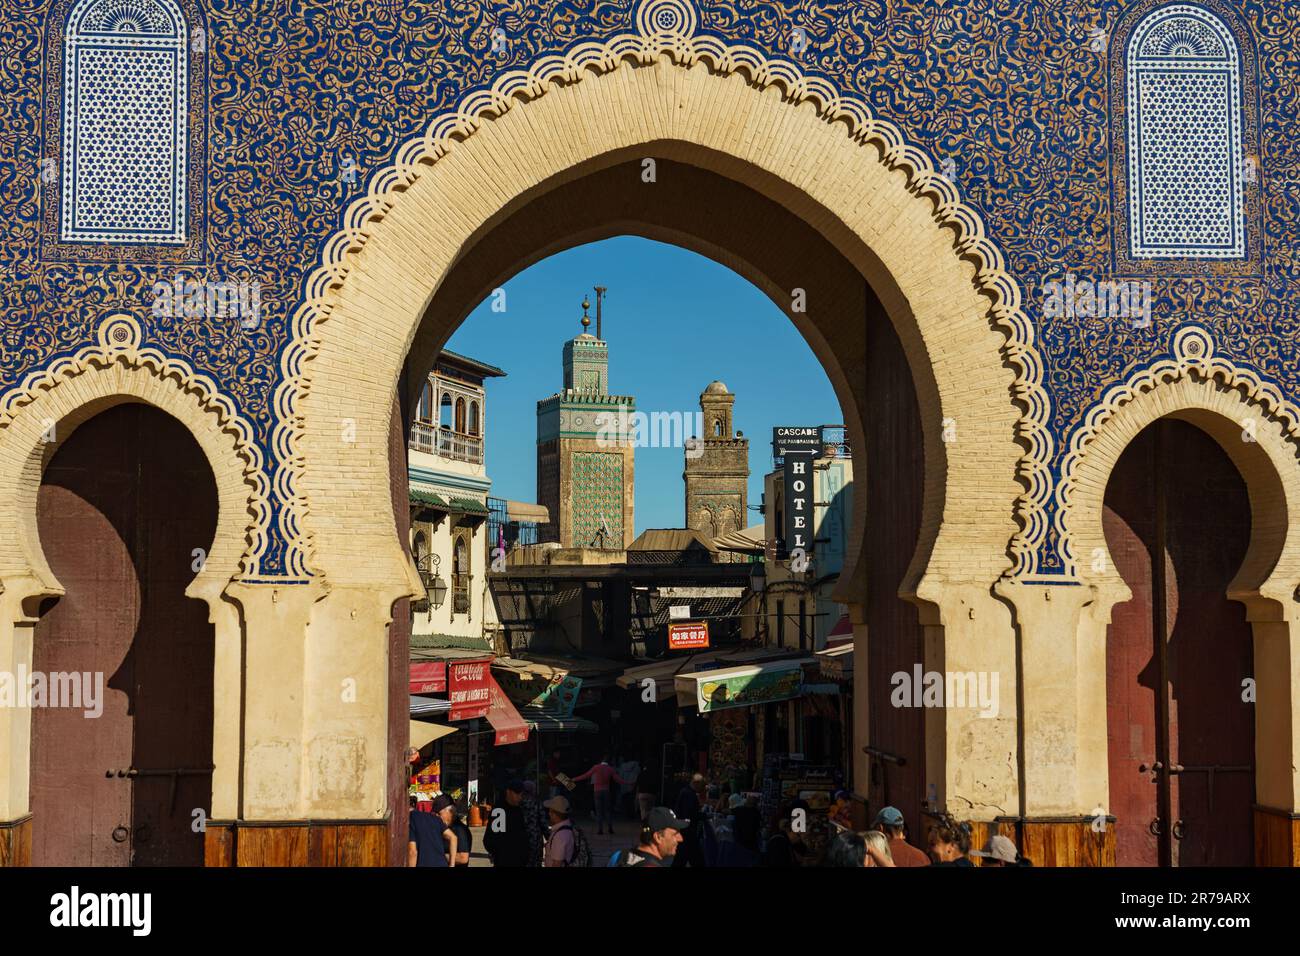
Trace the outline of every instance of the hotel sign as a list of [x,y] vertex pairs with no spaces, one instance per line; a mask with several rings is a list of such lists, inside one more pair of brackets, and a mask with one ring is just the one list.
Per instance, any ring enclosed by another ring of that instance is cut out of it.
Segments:
[[807,452],[785,454],[783,470],[784,496],[784,551],[787,556],[798,549],[805,556],[811,556],[813,549],[814,482],[813,469],[814,454]]

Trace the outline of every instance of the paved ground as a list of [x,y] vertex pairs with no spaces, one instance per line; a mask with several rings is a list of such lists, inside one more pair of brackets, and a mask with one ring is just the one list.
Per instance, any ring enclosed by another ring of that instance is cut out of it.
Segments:
[[[604,866],[613,852],[619,849],[625,849],[634,845],[638,831],[637,827],[633,822],[620,818],[616,822],[615,835],[597,835],[596,830],[596,823],[594,817],[590,819],[579,819],[575,822],[584,831],[592,848],[593,866]],[[474,839],[474,849],[471,855],[471,867],[491,867],[488,855],[482,848],[482,841],[485,830],[481,827],[470,828]]]

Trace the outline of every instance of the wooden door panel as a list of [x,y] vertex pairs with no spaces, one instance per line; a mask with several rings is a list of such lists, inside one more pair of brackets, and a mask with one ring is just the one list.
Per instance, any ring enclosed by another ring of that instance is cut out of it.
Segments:
[[[1226,590],[1245,558],[1250,524],[1249,498],[1244,482],[1217,442],[1189,423],[1169,422],[1164,447],[1168,483],[1167,530],[1169,613],[1170,760],[1184,767],[1254,767],[1254,706],[1241,700],[1241,680],[1251,675],[1253,638],[1243,605],[1226,599]],[[1215,772],[1212,794],[1208,771],[1189,770],[1174,776],[1172,819],[1183,821],[1173,845],[1179,865],[1250,865],[1253,857],[1252,832],[1253,773],[1238,769]]]
[[192,550],[210,548],[216,521],[215,484],[201,449],[179,422],[145,405],[122,405],[94,417],[66,438],[47,467],[39,495],[38,525],[47,560],[67,593],[44,612],[34,631],[34,671],[101,671],[105,683],[103,715],[95,720],[61,708],[33,710],[33,862],[64,865],[195,864],[202,862],[202,836],[190,828],[192,808],[210,809],[210,777],[183,779],[173,802],[169,779],[107,776],[109,770],[211,767],[213,634],[204,603],[185,598],[184,589],[194,577]]
[[1158,862],[1158,839],[1150,830],[1151,821],[1158,817],[1157,789],[1149,774],[1138,771],[1141,765],[1151,765],[1156,758],[1156,666],[1153,635],[1151,548],[1155,532],[1152,489],[1148,480],[1150,449],[1140,436],[1119,459],[1106,490],[1103,527],[1113,562],[1133,593],[1131,600],[1114,606],[1107,638],[1107,711],[1110,811],[1116,818],[1116,864],[1122,866],[1155,866]]
[[[1114,608],[1107,638],[1108,739],[1112,812],[1117,816],[1117,864],[1154,866],[1160,860],[1160,839],[1148,832],[1149,821],[1158,817],[1169,834],[1167,853],[1175,865],[1249,865],[1252,855],[1254,714],[1241,699],[1241,680],[1252,672],[1252,635],[1242,606],[1226,598],[1227,587],[1242,564],[1249,538],[1250,510],[1244,482],[1219,444],[1194,426],[1180,421],[1162,421],[1144,431],[1121,456],[1107,486],[1103,524],[1115,566],[1133,592],[1133,599]],[[1169,805],[1162,812],[1158,786],[1135,768],[1157,762],[1183,771],[1169,774]],[[1152,555],[1163,555],[1164,611],[1155,600]],[[1167,698],[1167,746],[1159,749],[1159,693]],[[1167,688],[1161,685],[1157,626],[1165,641]]]

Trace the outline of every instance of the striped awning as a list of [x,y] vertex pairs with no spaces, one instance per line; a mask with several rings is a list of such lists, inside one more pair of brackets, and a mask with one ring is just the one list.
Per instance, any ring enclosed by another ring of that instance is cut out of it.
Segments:
[[579,717],[561,717],[530,707],[520,709],[520,714],[532,730],[538,732],[569,732],[598,733],[600,728],[597,724],[590,720]]
[[410,715],[415,716],[421,716],[446,713],[452,708],[449,700],[417,695],[410,695]]

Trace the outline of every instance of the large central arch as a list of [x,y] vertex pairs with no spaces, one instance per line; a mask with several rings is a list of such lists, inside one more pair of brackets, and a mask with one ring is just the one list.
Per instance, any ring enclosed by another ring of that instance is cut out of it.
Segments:
[[[297,470],[291,479],[312,570],[337,583],[392,582],[407,573],[389,512],[356,507],[358,500],[386,501],[388,476],[376,464],[390,424],[388,403],[430,304],[452,266],[505,217],[552,189],[635,157],[682,160],[743,184],[784,207],[823,236],[867,279],[893,323],[919,387],[926,453],[925,537],[935,544],[909,577],[919,598],[941,582],[991,583],[1014,569],[1040,532],[1036,506],[1046,404],[1034,375],[1038,365],[1018,298],[978,220],[923,157],[891,141],[887,126],[837,118],[770,83],[701,63],[679,64],[665,56],[646,63],[618,59],[607,72],[586,71],[530,100],[486,119],[430,165],[407,164],[406,178],[348,238],[351,251],[332,268],[338,285],[328,293],[292,366],[302,371],[281,393],[281,402],[295,405],[288,441]],[[789,301],[782,303],[816,348],[817,333],[831,341],[833,317],[791,314]],[[451,326],[420,333],[440,345],[455,329]],[[833,356],[821,355],[835,381]]]
[[[608,210],[568,236],[510,232],[553,197],[654,160],[749,191],[847,262],[891,324],[916,387],[925,470],[919,546],[899,589],[921,608],[927,667],[1002,672],[1005,699],[1015,699],[1015,641],[1011,609],[992,590],[999,578],[1024,571],[1041,533],[1050,446],[1039,361],[1018,292],[979,219],[929,161],[864,106],[751,51],[681,34],[654,34],[589,45],[504,78],[399,150],[397,164],[375,175],[365,198],[354,203],[308,284],[309,299],[296,314],[277,402],[284,420],[275,440],[284,463],[274,482],[294,568],[315,575],[310,597],[294,613],[306,619],[313,660],[307,672],[281,675],[303,686],[304,762],[352,768],[346,779],[305,788],[271,745],[250,745],[247,786],[266,795],[295,791],[305,816],[362,818],[383,814],[371,795],[383,792],[386,694],[368,695],[340,712],[337,687],[350,679],[365,687],[385,687],[386,628],[395,601],[418,592],[419,581],[397,533],[389,454],[402,375],[442,346],[484,288],[469,281],[453,296],[459,267],[508,233],[517,241],[511,270],[552,248],[617,228]],[[740,237],[686,222],[659,221],[649,230],[738,268],[783,307],[823,362],[859,441],[867,395],[862,313],[844,313],[789,271],[748,257]],[[982,720],[973,709],[926,713],[926,771],[940,799],[982,814],[1017,805],[1019,783],[1005,756],[1015,749],[1016,717]],[[839,598],[851,606],[858,637],[866,638],[866,509],[859,512]],[[793,309],[796,287],[807,295],[807,313]],[[626,189],[655,189],[636,174]],[[856,678],[866,684],[865,655]]]

